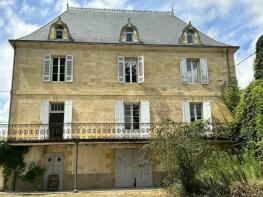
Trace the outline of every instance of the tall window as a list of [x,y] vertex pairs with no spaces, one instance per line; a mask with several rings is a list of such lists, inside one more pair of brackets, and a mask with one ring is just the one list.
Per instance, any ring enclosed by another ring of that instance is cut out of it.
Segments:
[[138,104],[124,104],[124,111],[125,125],[125,129],[139,129],[140,111],[139,113],[140,109],[140,105]]
[[65,81],[65,57],[62,58],[56,57],[53,58],[52,73],[52,81]]
[[129,31],[127,31],[126,34],[126,41],[128,42],[132,42],[133,40],[133,32]]
[[194,43],[194,33],[190,31],[188,31],[187,34],[187,43]]
[[63,37],[63,33],[64,27],[61,25],[57,25],[56,30],[56,39],[62,39]]
[[200,67],[199,60],[187,60],[187,82],[190,83],[200,83]]
[[63,132],[64,114],[64,103],[50,103],[49,123],[49,139],[63,139]]
[[125,59],[125,82],[132,83],[136,83],[138,81],[137,76],[137,70],[138,68],[137,63],[138,65],[137,59]]
[[190,114],[191,122],[202,119],[202,103],[190,103]]

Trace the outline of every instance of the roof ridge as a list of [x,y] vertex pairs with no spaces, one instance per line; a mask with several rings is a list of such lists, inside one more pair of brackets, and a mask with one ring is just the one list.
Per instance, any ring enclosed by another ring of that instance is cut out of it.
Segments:
[[85,10],[98,11],[102,11],[119,12],[140,12],[157,13],[173,13],[173,11],[166,11],[150,10],[144,10],[128,9],[123,9],[107,8],[103,8],[87,7],[73,7],[69,6],[68,9],[75,10],[83,10],[87,9]]

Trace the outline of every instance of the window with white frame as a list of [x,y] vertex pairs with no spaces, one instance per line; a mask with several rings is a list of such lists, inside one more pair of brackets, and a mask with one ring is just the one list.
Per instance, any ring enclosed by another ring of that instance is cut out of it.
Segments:
[[136,78],[138,78],[137,73],[138,75],[137,69],[138,71],[138,63],[137,59],[132,59],[126,58],[125,61],[125,82],[130,83],[137,83],[138,79]]
[[140,115],[140,104],[124,104],[124,115],[125,125],[125,129],[139,129]]
[[196,120],[201,120],[203,116],[202,114],[203,108],[202,103],[190,103],[190,118],[191,122],[198,121]]
[[52,63],[52,81],[65,81],[65,57],[54,57]]
[[193,84],[196,83],[200,83],[200,67],[199,60],[194,60],[188,59],[187,62],[187,83]]

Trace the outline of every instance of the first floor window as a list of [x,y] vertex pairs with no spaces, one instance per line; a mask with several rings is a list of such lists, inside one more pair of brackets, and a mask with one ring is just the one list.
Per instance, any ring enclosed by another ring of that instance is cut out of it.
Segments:
[[65,81],[65,57],[53,57],[52,72],[52,81]]
[[49,123],[49,139],[63,139],[63,133],[64,115],[64,103],[50,103]]
[[202,119],[202,103],[190,103],[190,116],[191,122],[192,122]]
[[137,70],[138,68],[137,66],[138,62],[137,64],[137,59],[125,59],[125,82],[132,83],[136,83],[138,81],[137,78]]
[[187,60],[187,82],[191,84],[196,83],[200,83],[200,69],[199,60]]
[[139,129],[140,113],[140,105],[138,104],[124,104],[124,111],[125,125],[125,129]]

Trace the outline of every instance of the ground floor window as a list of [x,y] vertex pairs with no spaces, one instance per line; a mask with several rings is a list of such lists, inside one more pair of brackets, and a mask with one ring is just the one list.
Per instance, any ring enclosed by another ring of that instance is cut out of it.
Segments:
[[139,129],[140,113],[140,105],[138,104],[124,104],[124,111],[125,125],[125,129]]
[[190,116],[191,122],[202,119],[202,103],[190,103]]

